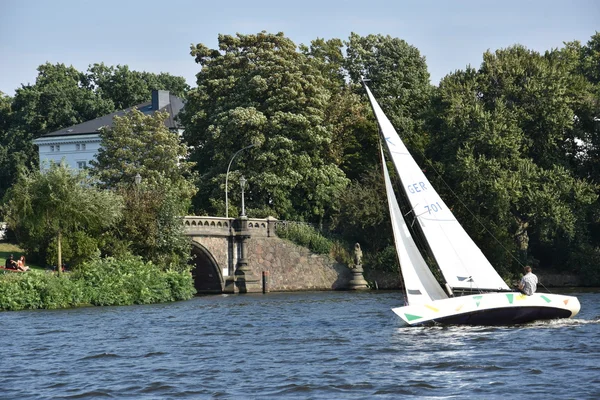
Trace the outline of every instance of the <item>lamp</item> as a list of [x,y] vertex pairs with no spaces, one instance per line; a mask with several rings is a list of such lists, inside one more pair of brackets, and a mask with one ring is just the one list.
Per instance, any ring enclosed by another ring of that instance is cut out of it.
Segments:
[[256,144],[251,144],[237,151],[232,157],[229,162],[226,174],[225,187],[225,213],[227,219],[228,217],[228,181],[229,171],[232,164],[236,156],[241,152],[252,147],[256,146]]
[[242,198],[242,204],[241,217],[244,217],[245,215],[245,210],[244,195],[244,191],[246,186],[247,180],[243,177],[245,176],[241,176],[239,182],[240,182]]

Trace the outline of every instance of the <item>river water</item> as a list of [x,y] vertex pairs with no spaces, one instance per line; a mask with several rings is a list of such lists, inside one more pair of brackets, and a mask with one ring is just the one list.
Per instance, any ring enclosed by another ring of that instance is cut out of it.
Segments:
[[0,331],[3,341],[0,351],[0,398],[14,399],[39,398],[124,398],[323,399],[412,398],[503,399],[512,396],[516,398],[589,399],[600,398],[600,292],[576,292],[582,306],[582,312],[574,319],[506,327],[436,327],[402,328],[400,320],[390,309],[402,304],[401,292],[305,292],[258,295],[226,295],[199,297],[185,302],[143,306],[83,308],[68,310],[9,312],[0,313]]

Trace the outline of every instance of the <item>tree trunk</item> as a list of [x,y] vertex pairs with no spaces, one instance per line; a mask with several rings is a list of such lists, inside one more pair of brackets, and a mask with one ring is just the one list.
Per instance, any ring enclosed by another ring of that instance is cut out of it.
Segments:
[[58,262],[57,269],[58,275],[61,275],[62,273],[62,263],[61,244],[61,231],[59,230],[57,234],[57,250]]
[[518,226],[517,231],[515,234],[515,238],[518,246],[519,254],[519,260],[523,265],[527,265],[528,249],[528,245],[529,239],[527,230],[529,225],[529,223],[517,217],[515,217]]

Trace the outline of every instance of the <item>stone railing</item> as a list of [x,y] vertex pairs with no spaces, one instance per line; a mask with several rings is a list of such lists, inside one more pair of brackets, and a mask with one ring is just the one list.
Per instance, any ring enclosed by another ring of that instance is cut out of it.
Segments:
[[[185,216],[183,220],[184,229],[186,234],[192,236],[226,236],[235,235],[241,228],[241,218],[231,218],[200,216]],[[250,236],[263,237],[275,236],[275,224],[278,220],[272,217],[265,218],[267,219],[248,218],[246,230]]]

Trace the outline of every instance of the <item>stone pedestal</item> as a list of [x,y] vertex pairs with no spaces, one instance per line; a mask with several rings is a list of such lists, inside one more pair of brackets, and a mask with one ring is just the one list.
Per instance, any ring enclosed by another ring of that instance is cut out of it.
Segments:
[[368,290],[368,284],[365,280],[363,274],[363,269],[361,264],[355,265],[352,269],[353,278],[349,281],[348,288],[350,290]]
[[258,292],[262,292],[261,283],[258,277],[254,276],[250,268],[248,268],[247,255],[247,241],[251,236],[248,230],[248,219],[245,215],[237,219],[237,223],[236,236],[238,240],[240,254],[234,275],[235,285],[235,291],[239,293]]
[[224,277],[224,284],[223,293],[232,294],[236,293],[235,292],[235,277],[233,276],[228,276]]

